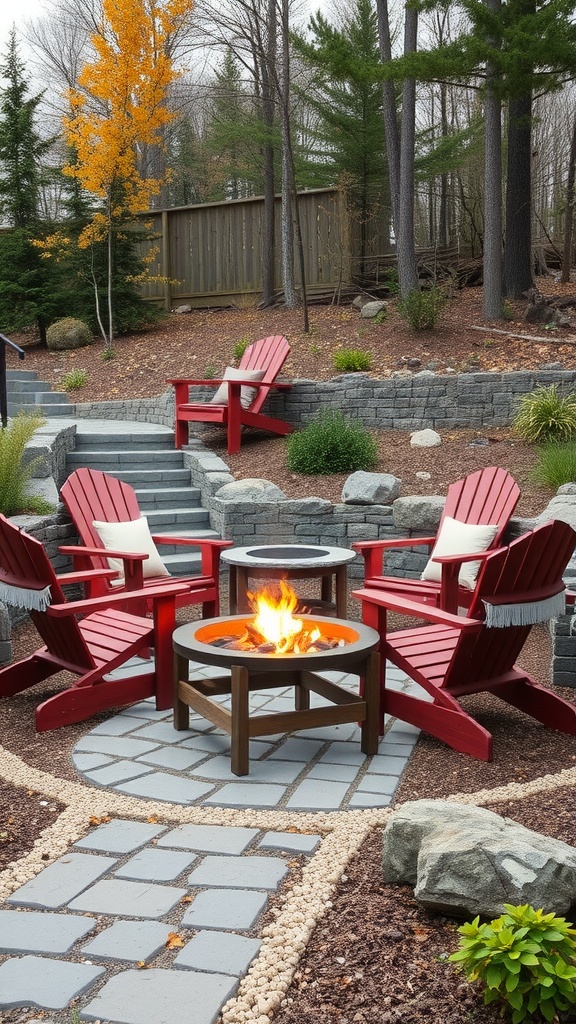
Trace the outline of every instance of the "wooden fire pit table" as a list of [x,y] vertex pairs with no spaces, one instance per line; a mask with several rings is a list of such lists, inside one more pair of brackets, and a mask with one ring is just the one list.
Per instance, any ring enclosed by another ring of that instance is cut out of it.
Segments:
[[[321,602],[327,609],[335,612],[338,618],[345,619],[347,612],[347,566],[356,557],[356,553],[348,548],[308,545],[285,544],[227,548],[221,552],[221,560],[229,566],[229,609],[231,614],[250,611],[247,593],[249,589],[249,579],[271,579],[276,580],[321,579]],[[335,593],[333,602],[332,587],[335,580]]]
[[[226,636],[242,636],[251,616],[233,616],[190,623],[178,627],[173,634],[175,663],[174,728],[181,731],[189,727],[189,708],[231,735],[231,771],[240,777],[249,773],[249,740],[254,737],[352,722],[361,723],[361,750],[368,755],[377,753],[379,738],[379,675],[378,632],[364,624],[336,619],[303,619],[306,629],[317,625],[325,636],[344,641],[344,645],[321,651],[309,651],[303,654],[270,654],[254,651],[232,650],[213,645],[213,641]],[[295,711],[250,715],[249,696],[252,691],[294,685]],[[348,671],[360,675],[360,696],[317,675],[322,671]],[[230,670],[225,674],[217,674],[212,678],[189,681],[189,661]],[[311,691],[330,701],[329,705],[310,708]],[[230,709],[213,698],[230,693]]]

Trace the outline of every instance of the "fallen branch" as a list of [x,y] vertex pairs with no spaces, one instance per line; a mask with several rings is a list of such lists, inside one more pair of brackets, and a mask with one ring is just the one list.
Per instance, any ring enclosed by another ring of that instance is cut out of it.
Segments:
[[497,334],[512,338],[541,343],[563,345],[576,345],[576,338],[572,339],[558,339],[547,336],[535,336],[512,332],[486,327],[472,325],[471,330],[480,331],[486,334]]

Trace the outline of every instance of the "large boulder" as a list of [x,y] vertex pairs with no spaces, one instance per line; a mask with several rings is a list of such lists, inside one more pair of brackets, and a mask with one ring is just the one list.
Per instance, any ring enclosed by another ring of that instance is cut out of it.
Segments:
[[281,501],[286,499],[285,493],[276,485],[268,480],[256,478],[247,478],[226,484],[217,491],[217,499],[234,502],[253,502],[257,504],[263,502]]
[[426,908],[455,915],[496,917],[501,914],[505,903],[529,905],[565,915],[576,898],[576,850],[563,842],[543,836],[489,810],[441,800],[420,800],[405,804],[393,816],[384,832],[382,865],[384,881],[397,884],[407,883],[413,886],[415,899]]
[[410,445],[413,447],[433,447],[441,444],[441,438],[437,431],[430,428],[427,428],[412,432],[410,436]]
[[50,351],[57,351],[72,350],[90,345],[94,340],[92,332],[83,321],[70,317],[55,321],[47,328],[46,339],[47,346]]
[[382,474],[363,471],[356,471],[349,476],[345,482],[342,491],[342,502],[349,504],[372,505],[370,504],[388,505],[400,496],[401,480],[391,474]]
[[446,497],[435,495],[426,496],[411,496],[401,497],[395,500],[392,507],[394,526],[403,531],[411,530],[433,534],[437,531],[446,501]]

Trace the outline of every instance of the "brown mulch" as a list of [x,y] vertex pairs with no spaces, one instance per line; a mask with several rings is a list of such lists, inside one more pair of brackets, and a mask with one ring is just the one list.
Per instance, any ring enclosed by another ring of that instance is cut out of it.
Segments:
[[[553,362],[576,369],[576,348],[571,330],[556,331],[547,343],[521,341],[471,329],[482,322],[480,289],[469,289],[452,296],[439,330],[422,334],[410,333],[392,308],[381,326],[363,320],[349,307],[314,307],[311,311],[312,333],[302,334],[300,313],[281,309],[200,311],[168,318],[162,325],[116,342],[116,360],[103,362],[101,342],[75,353],[53,354],[40,350],[32,338],[13,338],[26,345],[26,367],[57,384],[63,372],[74,367],[88,369],[88,385],[70,397],[77,401],[160,395],[169,376],[202,376],[231,362],[234,343],[278,332],[286,333],[293,350],[284,371],[288,378],[328,379],[334,375],[331,358],[338,347],[367,349],[373,356],[373,375],[383,377],[404,368],[408,359],[420,359],[420,368],[501,370],[535,368]],[[494,1024],[501,1019],[493,1006],[483,1007],[480,994],[446,963],[446,955],[457,945],[456,922],[418,909],[408,888],[383,885],[379,869],[380,837],[376,831],[368,838],[332,897],[332,906],[314,932],[276,1024],[421,1024],[432,1017],[442,1024]],[[523,782],[576,764],[576,738],[548,731],[492,696],[466,697],[466,707],[494,734],[494,761],[488,764],[460,755],[429,736],[421,736],[401,782],[396,802],[490,788],[512,781]],[[379,437],[379,470],[394,473],[403,481],[403,493],[445,493],[449,482],[483,465],[498,464],[512,471],[524,491],[517,513],[527,516],[541,513],[552,493],[535,488],[529,476],[535,455],[506,429],[485,431],[444,431],[440,448],[411,450],[407,432],[386,432]],[[57,678],[0,704],[0,745],[59,777],[80,780],[69,759],[74,742],[96,721],[37,736],[33,726],[33,709],[41,698],[62,685]],[[226,460],[237,477],[263,476],[279,484],[288,496],[316,496],[339,500],[344,477],[295,478],[284,468],[282,439],[246,435],[240,455]],[[0,782],[0,867],[24,854],[59,810],[53,801],[42,803],[42,796]],[[574,787],[564,787],[522,800],[505,802],[491,808],[541,832],[575,845]],[[542,682],[549,681],[551,639],[544,628],[534,629],[520,662]],[[521,322],[522,303],[515,304],[515,320],[492,327],[534,335],[545,333]],[[15,645],[19,656],[39,645],[29,626],[16,632]],[[221,437],[206,436],[211,448],[222,452]],[[547,280],[539,285],[545,293],[562,290]],[[574,704],[576,693],[569,689],[561,694]],[[430,481],[419,480],[416,472],[430,472]]]

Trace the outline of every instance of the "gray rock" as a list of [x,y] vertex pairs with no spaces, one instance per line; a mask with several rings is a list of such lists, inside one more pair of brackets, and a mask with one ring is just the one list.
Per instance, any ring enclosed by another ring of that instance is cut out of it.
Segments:
[[558,495],[562,494],[575,495],[576,493],[576,482],[569,482],[559,487],[557,493]]
[[400,496],[401,488],[401,480],[391,474],[370,473],[363,471],[358,471],[351,474],[344,483],[342,494],[342,501],[347,504],[372,505],[370,504],[387,505]]
[[[506,543],[527,532],[553,519],[558,519],[567,523],[576,531],[576,485],[568,484],[562,486],[558,492],[550,501],[541,514],[536,517],[528,519],[516,518],[511,520],[505,538]],[[569,489],[574,486],[574,490]]]
[[431,447],[441,445],[441,437],[436,431],[430,428],[425,429],[413,432],[410,437],[410,445],[413,447]]
[[449,801],[422,800],[407,803],[396,812],[384,831],[382,868],[385,882],[396,884],[407,883],[414,886],[415,899],[426,908],[454,914],[496,916],[503,913],[503,903],[526,904],[562,915],[568,911],[576,896],[576,850],[567,844],[544,836],[484,808],[470,807]]
[[384,301],[377,300],[375,301],[370,301],[363,304],[361,308],[361,317],[369,319],[375,317],[383,310],[387,310],[387,303]]
[[181,304],[172,311],[177,314],[184,314],[192,312],[192,307],[187,304]]
[[444,496],[431,495],[427,496],[410,496],[398,498],[392,505],[394,526],[405,531],[415,530],[415,531],[435,533],[438,527],[446,500]]
[[246,478],[225,485],[217,491],[217,497],[221,500],[233,502],[272,502],[286,499],[285,493],[276,485],[268,480],[255,478]]
[[373,297],[367,293],[361,292],[353,299],[351,304],[355,309],[361,310],[368,303],[374,301]]

